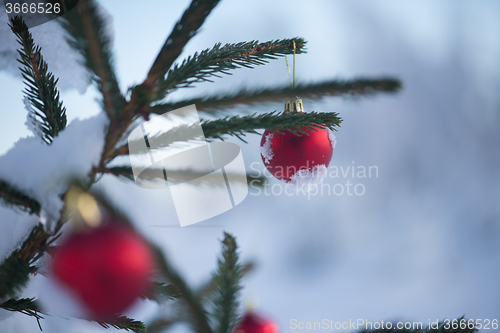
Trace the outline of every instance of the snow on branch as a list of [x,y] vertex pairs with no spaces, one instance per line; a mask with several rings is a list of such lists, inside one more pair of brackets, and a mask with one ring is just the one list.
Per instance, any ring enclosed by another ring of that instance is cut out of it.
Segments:
[[15,205],[28,212],[34,214],[39,214],[41,207],[38,201],[25,194],[11,185],[4,181],[0,179],[0,198],[6,203]]
[[31,230],[31,232],[20,248],[11,253],[0,266],[0,299],[6,296],[15,296],[16,292],[26,285],[29,279],[29,274],[35,271],[36,267],[32,265],[38,255],[45,251],[50,235],[44,231],[43,225],[40,224]]

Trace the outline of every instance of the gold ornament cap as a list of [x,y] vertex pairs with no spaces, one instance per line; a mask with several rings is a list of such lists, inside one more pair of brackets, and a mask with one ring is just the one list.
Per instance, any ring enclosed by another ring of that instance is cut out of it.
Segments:
[[287,100],[285,103],[285,112],[289,112],[291,113],[298,112],[302,113],[304,112],[303,101],[297,97],[295,97],[295,98]]

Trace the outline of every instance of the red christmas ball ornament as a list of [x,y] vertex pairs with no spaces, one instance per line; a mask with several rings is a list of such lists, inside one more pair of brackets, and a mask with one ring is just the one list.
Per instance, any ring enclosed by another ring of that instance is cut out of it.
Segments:
[[252,311],[249,311],[243,316],[239,326],[234,333],[279,333],[279,326],[275,323],[259,315]]
[[88,311],[93,319],[102,319],[111,318],[123,311],[133,303],[137,298],[145,293],[149,287],[150,276],[154,265],[154,257],[146,241],[131,229],[121,224],[115,223],[109,223],[86,231],[72,234],[58,249],[54,256],[52,267],[53,275],[77,297]]
[[[326,170],[331,160],[336,141],[332,131],[323,126],[321,128],[309,129],[302,129],[308,134],[300,133],[296,135],[288,131],[281,131],[283,135],[266,130],[263,134],[260,146],[261,148],[261,156],[268,171],[279,180],[289,183],[295,183],[303,180],[308,182],[320,181],[326,174]],[[288,100],[285,105],[285,112],[303,112],[303,107],[302,100],[297,98],[292,100]]]

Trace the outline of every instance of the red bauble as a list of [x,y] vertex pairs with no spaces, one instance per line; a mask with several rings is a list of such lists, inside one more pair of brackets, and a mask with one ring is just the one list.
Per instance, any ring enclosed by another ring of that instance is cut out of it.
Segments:
[[52,266],[53,273],[58,280],[72,291],[80,300],[89,312],[93,319],[101,319],[110,318],[123,311],[133,303],[137,298],[145,293],[149,286],[150,275],[154,265],[154,257],[147,243],[131,229],[123,225],[114,223],[90,229],[84,232],[72,234],[60,247],[55,254]]
[[312,172],[316,169],[323,166],[325,172],[331,160],[335,143],[335,138],[331,132],[327,128],[323,128],[307,129],[303,129],[307,134],[302,133],[296,135],[288,131],[281,130],[282,134],[274,133],[267,130],[263,134],[261,142],[261,155],[265,165],[269,172],[280,181],[291,182],[298,176],[302,176],[307,172]]
[[260,316],[253,312],[249,312],[243,316],[239,326],[234,333],[279,333],[279,326],[275,323],[271,321]]

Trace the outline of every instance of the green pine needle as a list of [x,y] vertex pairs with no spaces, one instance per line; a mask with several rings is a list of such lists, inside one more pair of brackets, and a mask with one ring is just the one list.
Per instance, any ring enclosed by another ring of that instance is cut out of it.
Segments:
[[219,0],[193,0],[190,5],[186,10],[180,20],[175,24],[174,28],[165,42],[153,64],[142,86],[146,93],[153,95],[157,87],[158,80],[162,79],[175,61],[182,52],[184,47],[187,43],[197,32],[211,12],[219,2]]
[[231,333],[236,329],[238,322],[238,318],[239,302],[238,298],[241,290],[242,267],[239,263],[239,256],[237,252],[237,245],[234,237],[228,233],[224,233],[222,255],[218,261],[218,267],[216,271],[213,275],[214,289],[211,298],[213,305],[213,309],[212,316],[215,323],[215,327],[214,331],[218,333]]
[[232,74],[226,71],[242,67],[251,68],[257,65],[264,65],[270,60],[284,55],[293,53],[293,42],[298,46],[297,53],[305,53],[305,42],[303,38],[292,38],[294,39],[272,40],[267,42],[261,43],[257,41],[243,42],[221,46],[223,44],[218,43],[211,49],[207,49],[193,55],[184,60],[181,64],[176,64],[169,70],[165,79],[160,81],[158,93],[156,97],[157,100],[163,98],[166,93],[177,88],[188,87],[194,83],[206,81],[211,82],[210,77],[222,77],[218,74]]
[[27,25],[20,16],[11,17],[9,26],[17,37],[21,48],[18,52],[20,59],[17,61],[23,66],[20,68],[26,87],[24,94],[34,108],[28,111],[34,126],[40,129],[42,139],[46,144],[51,144],[53,140],[66,126],[67,122],[66,113],[66,109],[60,99],[60,95],[56,86],[58,81],[51,72],[48,71],[48,64],[45,62],[41,53],[41,47],[35,45],[32,35],[29,31]]
[[229,135],[234,136],[243,141],[246,142],[241,136],[245,136],[246,133],[251,133],[260,134],[255,130],[260,129],[268,130],[279,133],[285,130],[297,135],[306,133],[303,129],[317,129],[323,126],[333,130],[341,124],[342,120],[337,113],[320,113],[316,112],[302,113],[290,113],[274,111],[270,113],[258,115],[240,116],[227,117],[220,119],[209,121],[203,121],[202,125],[206,138],[212,138],[223,139],[223,135]]
[[[189,181],[191,185],[218,187],[222,186],[225,187],[225,183],[221,183],[219,177],[215,174],[207,174],[202,172],[191,170],[181,170],[165,170],[165,174],[167,174],[168,185],[178,184]],[[156,183],[160,182],[165,184],[164,169],[153,169],[149,168],[140,173],[140,181],[145,183],[149,182]],[[135,182],[135,180],[132,168],[129,166],[116,166],[116,167],[105,168],[105,173],[112,174]],[[264,185],[265,181],[265,177],[256,177],[256,175],[248,174],[245,180],[247,182],[254,181],[253,185]],[[231,173],[227,173],[228,178],[239,180],[240,178],[236,173],[233,177]]]
[[233,108],[238,105],[253,105],[257,103],[279,102],[283,103],[287,99],[297,96],[303,99],[320,100],[328,96],[344,96],[353,97],[365,95],[372,95],[378,93],[394,93],[400,90],[401,86],[401,82],[395,79],[389,78],[381,78],[379,79],[331,80],[317,83],[299,84],[292,90],[289,85],[273,88],[244,88],[238,91],[230,93],[220,93],[210,96],[196,97],[177,102],[169,103],[161,103],[151,107],[151,113],[161,114],[190,105],[195,104],[198,111],[214,114],[218,114],[225,110]]
[[[223,140],[225,135],[234,136],[246,143],[243,137],[248,133],[260,134],[256,130],[265,129],[280,133],[285,130],[297,135],[306,133],[303,129],[312,129],[326,127],[332,130],[336,130],[335,127],[339,127],[342,120],[337,113],[320,113],[316,112],[302,113],[288,113],[275,111],[270,113],[258,115],[240,116],[227,117],[215,120],[201,122],[205,138],[219,139]],[[196,139],[197,125],[181,125],[166,132],[148,137],[149,146],[157,148],[176,147],[187,141]],[[117,150],[124,155],[130,153],[127,144]],[[138,150],[133,153],[148,153],[147,150]],[[138,147],[139,145],[131,143],[134,147]]]
[[[35,272],[36,268],[33,264],[44,252],[49,244],[48,240],[50,235],[45,232],[42,224],[39,224],[31,230],[30,234],[23,243],[21,247],[13,251],[0,266],[0,299],[6,296],[15,296],[17,292],[25,286],[29,279],[29,274]],[[56,235],[53,239],[57,239]]]
[[10,256],[6,258],[0,266],[0,298],[7,296],[8,297],[15,297],[18,292],[26,285],[29,280],[29,275],[31,271],[29,264],[25,261],[19,258],[19,253],[16,249]]
[[161,302],[167,299],[173,300],[174,299],[180,298],[181,295],[175,286],[161,282],[155,282],[151,282],[152,287],[150,291],[146,294],[141,297],[148,299],[156,301]]
[[40,323],[40,319],[44,319],[45,318],[39,314],[43,312],[42,311],[34,298],[22,298],[20,299],[9,299],[4,302],[0,304],[0,309],[3,309],[9,311],[19,312],[24,314],[30,316],[34,317],[37,321],[37,322],[41,332],[42,328]]
[[140,321],[125,317],[126,316],[121,316],[111,320],[103,321],[97,321],[98,324],[107,329],[111,327],[118,329],[121,329],[127,331],[131,331],[135,333],[146,333],[146,327],[144,323]]
[[125,100],[120,91],[114,68],[114,63],[111,48],[111,41],[105,31],[105,22],[98,12],[95,0],[79,0],[76,7],[61,17],[61,24],[68,34],[68,44],[71,46],[83,56],[85,65],[89,71],[92,79],[96,84],[103,97],[102,106],[110,118],[119,118],[122,112],[122,109],[125,104]]
[[182,303],[186,310],[190,320],[189,323],[197,333],[214,333],[210,325],[209,326],[208,314],[200,300],[179,274],[174,269],[167,260],[160,249],[156,248],[155,250],[159,270],[170,283],[175,286],[181,295]]
[[34,199],[30,197],[6,182],[0,179],[0,197],[5,203],[15,205],[23,210],[28,212],[32,214],[39,214],[41,207],[39,203]]

